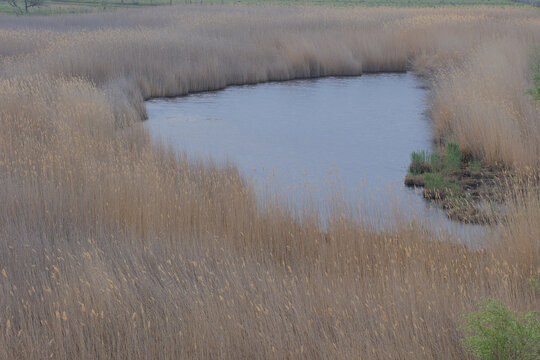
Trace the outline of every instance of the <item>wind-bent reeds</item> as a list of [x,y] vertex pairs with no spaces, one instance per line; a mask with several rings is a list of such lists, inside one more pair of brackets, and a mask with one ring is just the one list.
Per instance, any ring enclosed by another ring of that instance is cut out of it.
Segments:
[[322,228],[315,216],[302,220],[270,201],[258,205],[252,190],[232,165],[195,162],[154,143],[137,122],[144,117],[144,99],[221,88],[228,85],[327,75],[355,75],[365,72],[414,70],[432,84],[431,113],[438,136],[450,138],[475,155],[522,169],[538,169],[539,109],[525,92],[530,84],[526,61],[530,46],[540,44],[540,16],[527,8],[362,9],[211,7],[183,7],[75,16],[36,18],[0,18],[0,359],[278,358],[468,359],[457,330],[461,315],[483,297],[500,298],[515,310],[539,309],[539,298],[527,281],[539,271],[539,196],[533,185],[517,186],[509,220],[485,249],[471,249],[455,243],[451,235],[437,235],[405,223],[390,231],[373,232],[338,206],[327,228]]

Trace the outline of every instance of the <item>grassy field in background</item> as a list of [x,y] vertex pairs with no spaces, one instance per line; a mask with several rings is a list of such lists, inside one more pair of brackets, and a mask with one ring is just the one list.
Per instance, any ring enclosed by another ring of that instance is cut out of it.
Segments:
[[[278,5],[287,6],[310,5],[339,6],[385,6],[408,7],[456,6],[479,5],[513,5],[518,6],[522,4],[509,0],[201,0],[172,0],[172,5],[185,4],[217,4],[256,5]],[[75,0],[45,0],[42,6],[30,8],[29,14],[36,15],[66,14],[73,13],[84,13],[118,9],[121,8],[134,8],[170,5],[170,1],[166,0],[126,0],[122,2],[118,0],[83,0],[79,1]],[[14,14],[13,8],[8,4],[6,0],[0,0],[0,13],[10,14]]]

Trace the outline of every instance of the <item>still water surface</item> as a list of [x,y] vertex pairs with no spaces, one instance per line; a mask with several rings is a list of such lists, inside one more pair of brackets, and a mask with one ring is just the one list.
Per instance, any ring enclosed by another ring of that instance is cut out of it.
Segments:
[[423,200],[420,194],[402,186],[412,151],[433,148],[431,126],[424,113],[426,109],[426,90],[422,89],[418,79],[409,73],[370,75],[348,78],[330,78],[230,87],[222,91],[202,93],[171,99],[154,99],[146,103],[149,119],[144,125],[157,138],[165,141],[197,158],[211,158],[217,162],[230,161],[236,164],[246,177],[252,180],[260,195],[269,185],[283,195],[293,207],[301,207],[307,190],[320,208],[324,210],[330,195],[337,190],[364,216],[369,216],[382,227],[395,217],[396,210],[409,221],[413,219],[427,220],[438,229],[450,230],[459,237],[466,238],[479,231],[481,227],[467,226],[448,220],[441,210]]

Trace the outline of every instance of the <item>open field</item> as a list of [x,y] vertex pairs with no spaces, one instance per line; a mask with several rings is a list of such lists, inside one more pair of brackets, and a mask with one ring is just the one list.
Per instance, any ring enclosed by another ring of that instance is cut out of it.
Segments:
[[[289,358],[440,359],[473,359],[461,345],[460,318],[483,297],[499,298],[515,310],[540,310],[540,298],[528,281],[540,272],[540,194],[535,187],[540,166],[540,108],[525,91],[533,86],[529,66],[534,46],[540,46],[540,14],[530,8],[339,8],[219,7],[182,6],[74,16],[24,17],[0,16],[0,296],[0,359]],[[489,162],[497,162],[532,177],[531,184],[519,185],[509,205],[510,220],[486,238],[487,248],[473,249],[459,243],[452,234],[436,234],[397,218],[388,231],[375,231],[338,201],[326,229],[310,208],[300,215],[277,204],[273,197],[258,205],[253,191],[232,164],[219,165],[194,161],[152,141],[139,122],[145,118],[144,99],[218,89],[230,85],[319,76],[414,70],[431,89],[430,112],[438,140],[458,143],[462,151]]]
[[[44,0],[40,6],[29,9],[29,14],[34,15],[46,15],[76,13],[85,13],[105,11],[111,11],[124,8],[135,8],[185,4],[220,5],[226,4],[243,5],[279,5],[284,6],[317,5],[337,7],[349,6],[381,6],[404,7],[420,7],[479,5],[499,6],[506,5],[522,5],[519,1],[535,1],[533,0],[425,0],[201,0],[92,0]],[[14,9],[8,4],[6,0],[0,0],[0,13],[11,14],[15,14]]]

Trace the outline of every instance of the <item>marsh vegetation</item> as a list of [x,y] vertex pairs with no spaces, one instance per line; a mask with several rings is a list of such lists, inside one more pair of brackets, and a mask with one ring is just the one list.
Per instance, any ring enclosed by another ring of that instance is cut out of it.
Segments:
[[[463,154],[456,143],[448,142],[442,152],[429,152],[424,150],[411,153],[411,162],[404,184],[410,187],[419,187],[423,188],[422,194],[425,199],[432,200],[442,205],[450,218],[467,223],[483,224],[498,222],[503,214],[501,209],[496,208],[507,201],[504,195],[503,184],[504,180],[513,179],[513,175],[506,169],[495,164],[487,164],[482,161]],[[482,201],[487,202],[489,206],[486,210],[480,208]]]
[[261,205],[234,165],[196,161],[153,140],[139,123],[146,117],[144,99],[220,89],[229,85],[325,76],[411,70],[424,79],[430,91],[430,116],[440,147],[452,140],[462,152],[487,163],[498,163],[534,177],[540,167],[540,108],[526,90],[534,87],[529,68],[531,47],[540,45],[540,17],[529,8],[446,8],[434,9],[365,8],[183,7],[73,16],[24,18],[0,17],[0,359],[278,358],[473,359],[462,342],[461,317],[485,297],[500,299],[513,311],[538,310],[540,298],[531,283],[540,270],[540,194],[535,186],[518,187],[509,199],[507,220],[485,240],[482,248],[468,248],[451,234],[430,232],[396,215],[391,230],[376,232],[337,201],[324,228],[315,211],[296,212],[278,205],[271,196]]

